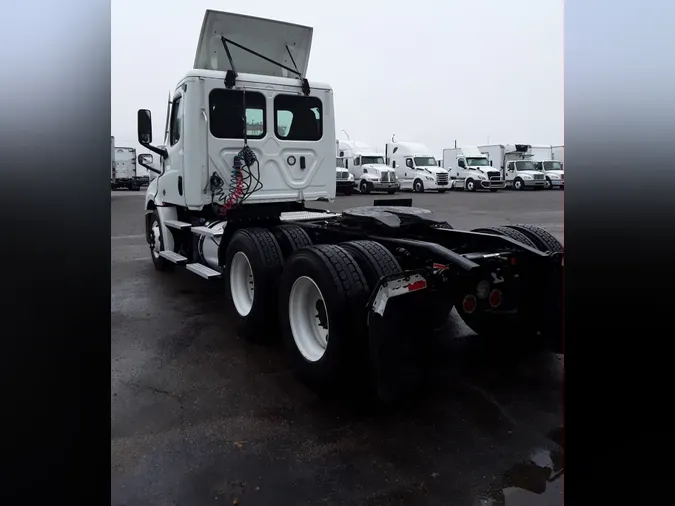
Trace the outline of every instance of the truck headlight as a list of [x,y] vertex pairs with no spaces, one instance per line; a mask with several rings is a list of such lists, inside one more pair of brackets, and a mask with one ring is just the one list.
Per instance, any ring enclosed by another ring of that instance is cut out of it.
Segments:
[[430,176],[425,176],[425,179],[429,181],[434,181],[434,178]]
[[550,179],[555,180],[559,180],[560,178],[561,177],[555,174],[552,174],[548,176]]
[[483,174],[478,174],[476,175],[477,179],[482,180],[487,180],[487,177]]
[[524,179],[525,179],[529,180],[533,178],[532,177],[531,175],[527,175],[525,174],[520,176]]
[[348,176],[348,181],[354,181],[354,177],[353,174],[350,173]]

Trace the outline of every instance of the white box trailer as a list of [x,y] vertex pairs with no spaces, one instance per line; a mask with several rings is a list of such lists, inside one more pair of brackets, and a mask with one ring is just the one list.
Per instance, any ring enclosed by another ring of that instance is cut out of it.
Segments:
[[111,189],[116,190],[121,188],[125,188],[129,190],[136,191],[140,190],[141,184],[137,177],[137,171],[136,148],[117,146],[114,150],[114,177],[111,182]]
[[558,146],[553,146],[552,151],[552,159],[558,161],[565,163],[564,162],[564,147],[565,146],[562,145]]
[[[510,225],[470,231],[454,228],[427,210],[412,207],[412,200],[385,199],[336,213],[311,207],[314,201],[334,200],[336,189],[336,142],[332,87],[306,78],[313,28],[278,21],[207,10],[203,23],[194,65],[174,88],[166,147],[152,145],[152,118],[149,109],[138,110],[138,143],[162,158],[161,173],[149,183],[144,202],[146,239],[154,268],[167,273],[178,266],[207,280],[219,280],[239,336],[249,340],[282,339],[295,374],[320,392],[374,393],[375,399],[393,400],[424,365],[422,340],[431,339],[434,329],[446,324],[453,307],[475,332],[562,351],[562,311],[563,247],[549,232],[531,225]],[[263,129],[248,133],[245,116],[256,117]],[[439,169],[432,156],[414,163]],[[165,27],[167,37],[171,36],[178,27]]]

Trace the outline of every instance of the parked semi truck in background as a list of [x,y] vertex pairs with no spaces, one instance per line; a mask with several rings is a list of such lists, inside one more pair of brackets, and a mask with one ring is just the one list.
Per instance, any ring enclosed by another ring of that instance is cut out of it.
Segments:
[[546,186],[546,181],[544,173],[537,169],[532,159],[532,149],[531,145],[525,144],[509,144],[503,145],[499,144],[497,145],[486,145],[478,147],[480,152],[487,155],[493,167],[498,167],[502,172],[507,188],[512,188],[516,190],[523,190],[527,188],[538,189],[542,189]]
[[396,176],[396,172],[386,165],[384,155],[363,142],[347,140],[337,140],[338,158],[342,159],[345,167],[354,176],[354,184],[360,193],[368,194],[374,191],[394,194],[399,190],[400,184]]
[[459,148],[451,148],[443,150],[443,166],[448,172],[450,177],[452,189],[464,189],[468,191],[473,192],[479,189],[483,189],[495,192],[505,187],[505,183],[501,169],[492,167],[487,155],[483,154],[476,146],[466,146]]
[[542,171],[545,175],[545,188],[550,189],[559,188],[564,190],[564,171],[563,162],[554,158],[554,146],[532,146],[531,150],[532,156],[532,160],[535,164],[536,170]]
[[336,158],[336,194],[351,195],[353,192],[355,184],[355,178],[346,167],[346,160],[343,158]]
[[[431,338],[434,328],[445,323],[453,307],[471,328],[502,343],[521,343],[562,352],[562,304],[563,246],[548,232],[532,225],[510,225],[466,231],[451,227],[427,210],[405,206],[374,205],[332,212],[311,207],[312,202],[335,199],[335,133],[333,91],[329,85],[306,79],[312,36],[311,27],[208,10],[203,23],[193,68],[177,84],[172,98],[166,147],[153,146],[151,111],[138,110],[138,139],[141,145],[163,158],[161,173],[151,181],[144,198],[145,228],[150,257],[156,269],[167,272],[179,266],[207,280],[223,280],[227,305],[241,338],[258,341],[276,337],[279,328],[295,374],[322,394],[345,390],[390,401],[406,390],[425,364],[424,341]],[[249,136],[243,117],[256,115],[267,128]],[[417,167],[437,166],[435,160],[418,160]]]
[[410,190],[421,193],[427,190],[436,191],[442,193],[449,189],[449,178],[448,171],[439,166],[438,162],[425,145],[412,142],[392,142],[385,145],[386,164],[395,170],[402,190]]

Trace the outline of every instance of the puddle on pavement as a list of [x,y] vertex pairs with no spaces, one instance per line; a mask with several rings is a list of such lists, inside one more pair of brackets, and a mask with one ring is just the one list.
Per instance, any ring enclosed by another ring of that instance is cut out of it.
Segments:
[[[564,477],[563,456],[564,451],[561,447],[550,450],[541,448],[532,452],[527,462],[522,462],[517,464],[503,474],[501,478],[492,485],[476,504],[476,506],[558,506],[563,504],[563,481]],[[562,442],[564,427],[553,431],[549,434],[549,438],[560,445],[557,439]]]

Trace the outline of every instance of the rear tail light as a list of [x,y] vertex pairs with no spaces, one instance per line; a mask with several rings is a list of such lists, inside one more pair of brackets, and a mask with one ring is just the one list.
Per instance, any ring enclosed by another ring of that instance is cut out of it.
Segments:
[[494,289],[490,293],[488,299],[488,301],[490,305],[493,309],[498,307],[501,305],[502,301],[502,292],[499,290]]
[[477,306],[477,298],[471,294],[464,297],[462,304],[462,308],[465,313],[471,314],[476,310]]

